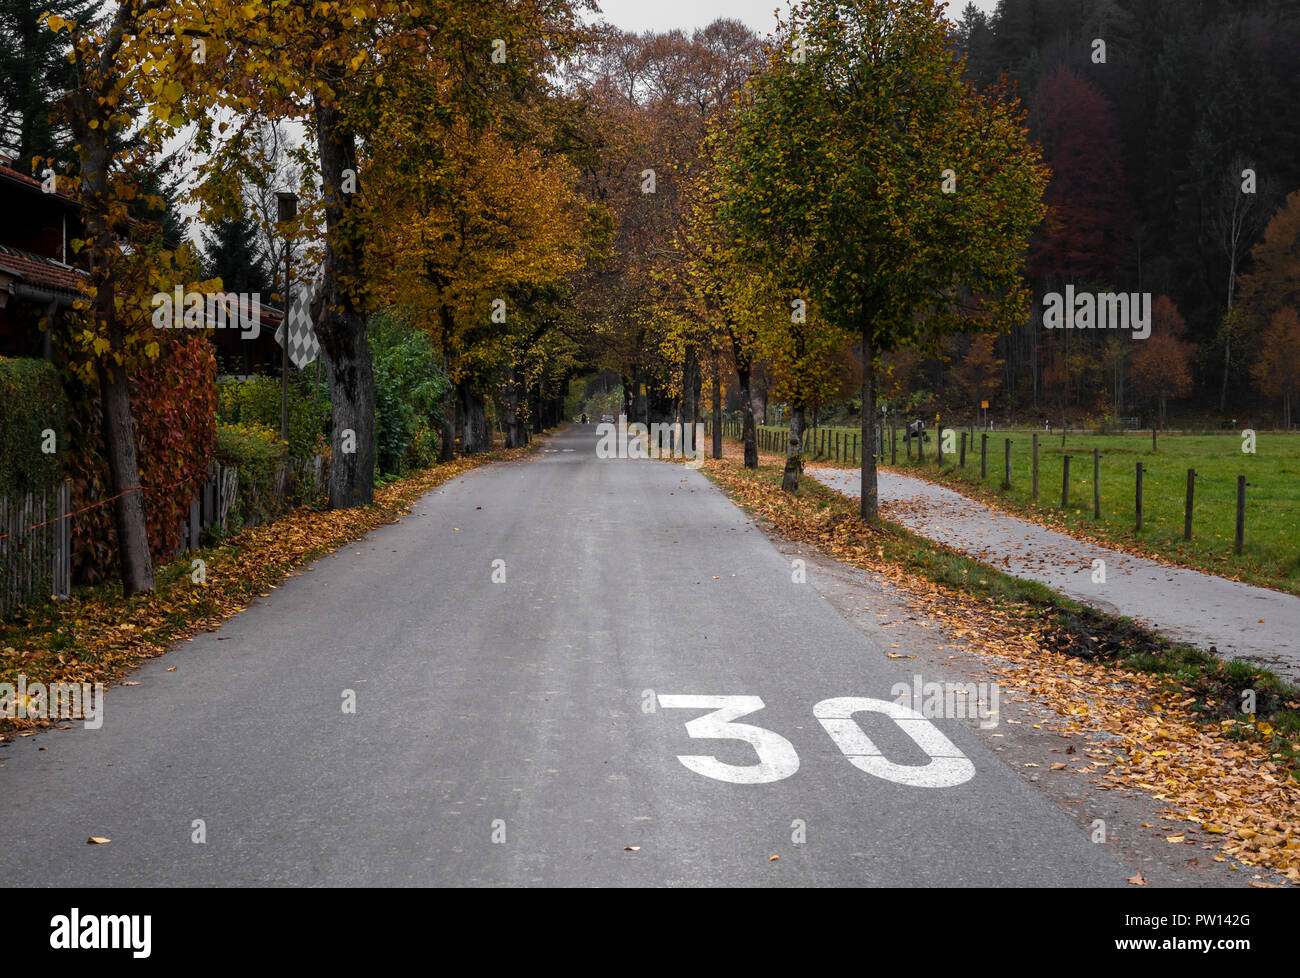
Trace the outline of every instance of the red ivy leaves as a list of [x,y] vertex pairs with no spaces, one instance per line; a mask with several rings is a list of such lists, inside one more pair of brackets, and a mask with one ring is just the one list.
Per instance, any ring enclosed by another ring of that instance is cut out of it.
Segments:
[[[211,345],[204,334],[165,336],[158,356],[132,377],[132,403],[150,549],[155,563],[170,558],[180,543],[180,533],[191,502],[203,484],[215,444],[216,364]],[[74,455],[67,472],[72,481],[74,510],[111,497],[97,405],[81,404],[72,422]],[[117,569],[117,554],[112,502],[73,517],[72,534],[75,576],[79,582],[94,583],[113,578]]]

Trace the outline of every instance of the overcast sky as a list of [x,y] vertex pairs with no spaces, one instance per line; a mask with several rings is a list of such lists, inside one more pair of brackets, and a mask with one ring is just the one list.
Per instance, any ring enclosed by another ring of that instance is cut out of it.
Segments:
[[[766,34],[775,24],[774,11],[777,7],[788,9],[788,0],[597,0],[605,20],[623,29],[639,33],[649,30],[660,32],[678,28],[688,33],[721,17],[738,19],[760,33]],[[957,19],[968,0],[949,0],[948,17]],[[997,0],[973,0],[978,7],[990,14],[995,7]]]

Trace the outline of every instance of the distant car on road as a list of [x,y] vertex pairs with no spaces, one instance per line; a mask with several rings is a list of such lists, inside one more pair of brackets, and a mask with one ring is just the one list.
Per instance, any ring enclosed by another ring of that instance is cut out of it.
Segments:
[[614,419],[612,415],[605,414],[601,416],[601,423],[614,423]]

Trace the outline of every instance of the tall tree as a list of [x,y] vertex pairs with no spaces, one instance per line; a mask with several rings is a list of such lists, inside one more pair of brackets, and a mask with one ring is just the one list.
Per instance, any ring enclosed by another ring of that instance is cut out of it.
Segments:
[[1263,237],[1252,250],[1253,271],[1242,276],[1240,283],[1241,304],[1248,319],[1247,330],[1256,335],[1270,323],[1275,312],[1283,306],[1300,307],[1300,189],[1287,197],[1282,207],[1273,215],[1265,229]]
[[[803,289],[830,320],[860,338],[863,369],[861,515],[870,522],[878,519],[874,429],[876,421],[876,367],[880,354],[952,331],[1003,328],[1025,313],[1027,296],[1020,272],[1030,232],[1043,216],[1042,194],[1048,177],[1025,133],[1019,111],[996,96],[977,93],[961,79],[961,66],[948,49],[944,20],[936,3],[872,0],[846,5],[830,0],[804,0],[782,31],[768,63],[746,88],[718,157],[726,187],[721,218],[744,258],[779,275],[787,289]],[[792,235],[803,243],[798,249],[785,247]]]
[[1188,325],[1169,297],[1161,295],[1153,306],[1151,333],[1133,354],[1130,367],[1132,385],[1134,392],[1152,399],[1157,404],[1160,427],[1165,427],[1167,399],[1185,397],[1190,393],[1192,384],[1192,368],[1196,347],[1185,340]]
[[211,279],[221,279],[224,291],[237,293],[270,295],[271,276],[266,257],[259,246],[256,224],[245,213],[235,217],[219,220],[210,231],[202,235],[205,276]]
[[75,83],[68,57],[67,37],[49,30],[43,19],[47,13],[69,22],[86,22],[104,16],[102,5],[95,0],[0,0],[0,78],[5,82],[0,87],[0,150],[11,153],[19,168],[30,173],[35,158],[49,159],[57,163],[72,162],[71,141],[66,128],[59,126],[51,113],[62,94]]
[[[1233,307],[1239,267],[1251,242],[1256,239],[1270,206],[1272,181],[1266,176],[1261,187],[1258,175],[1244,156],[1237,156],[1227,168],[1219,184],[1219,192],[1207,202],[1207,216],[1212,236],[1227,260],[1226,309],[1229,315]],[[1219,338],[1224,348],[1224,364],[1219,406],[1221,411],[1226,407],[1232,360],[1232,332],[1230,328],[1220,330]],[[1232,322],[1231,316],[1225,316],[1224,323]]]
[[995,336],[985,333],[974,336],[958,371],[960,386],[974,407],[978,408],[981,401],[992,401],[1002,385],[1001,368],[1004,362],[996,357],[994,349]]
[[[330,504],[335,507],[361,506],[372,501],[375,467],[375,387],[365,320],[377,302],[364,269],[370,225],[362,161],[381,133],[399,138],[425,125],[467,124],[472,130],[498,117],[514,94],[539,84],[573,45],[585,0],[528,0],[508,5],[483,5],[468,9],[455,0],[421,0],[397,5],[389,0],[356,0],[350,4],[290,2],[265,12],[259,5],[213,5],[190,0],[197,8],[190,16],[174,10],[178,31],[192,42],[210,41],[203,64],[177,72],[173,81],[188,98],[174,100],[187,119],[207,119],[216,104],[240,114],[255,106],[275,118],[303,118],[314,136],[321,199],[319,209],[298,219],[299,232],[324,224],[322,310],[316,329],[330,374],[333,430],[342,439],[351,431],[354,452],[336,448],[330,474]],[[417,161],[396,152],[405,180],[418,183],[428,176],[419,163],[437,168],[441,160]],[[210,180],[209,194],[229,196],[239,190],[236,170],[227,181]],[[232,139],[219,162],[238,152]]]
[[1036,237],[1030,256],[1033,273],[1058,279],[1094,282],[1111,278],[1125,257],[1130,231],[1130,214],[1125,197],[1120,145],[1117,141],[1111,109],[1103,96],[1070,68],[1062,66],[1043,80],[1036,93],[1034,111],[1052,178],[1045,197],[1049,212],[1043,234]]
[[1300,395],[1300,316],[1294,306],[1283,306],[1276,311],[1260,338],[1260,353],[1251,373],[1261,391],[1268,396],[1282,399],[1283,427],[1289,431],[1292,426],[1292,408],[1296,397]]
[[[89,329],[83,331],[92,359],[92,376],[98,384],[123,587],[126,594],[153,590],[153,572],[142,497],[129,384],[130,371],[140,355],[157,356],[158,344],[145,333],[147,296],[156,291],[170,291],[171,279],[178,279],[171,252],[150,253],[153,283],[142,282],[139,273],[144,251],[128,242],[131,204],[144,196],[146,180],[155,180],[154,161],[162,152],[163,129],[144,112],[146,82],[141,72],[131,70],[159,48],[162,0],[123,0],[107,23],[85,19],[74,24],[56,15],[45,18],[46,27],[55,33],[70,32],[74,83],[60,101],[75,142],[80,179],[77,192],[82,204],[86,239],[72,244],[90,249]],[[162,207],[158,198],[150,206]]]

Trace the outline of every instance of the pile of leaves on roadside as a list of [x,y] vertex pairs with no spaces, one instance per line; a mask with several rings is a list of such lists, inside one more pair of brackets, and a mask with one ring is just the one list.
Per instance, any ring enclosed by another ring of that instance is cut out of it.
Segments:
[[[16,683],[19,673],[30,683],[107,683],[122,677],[142,660],[160,655],[170,645],[203,630],[212,630],[278,585],[293,568],[331,551],[384,524],[398,521],[422,494],[484,463],[521,458],[535,450],[535,446],[462,458],[418,472],[375,491],[373,504],[362,508],[322,511],[302,507],[270,523],[241,531],[217,546],[188,554],[166,567],[155,568],[155,592],[124,598],[118,585],[76,590],[69,601],[32,608],[25,616],[0,625],[0,682]],[[0,730],[33,731],[52,722],[27,718],[0,718]],[[194,583],[191,566],[195,557],[204,560],[203,583]]]
[[[1219,850],[1212,859],[1268,871],[1300,884],[1300,781],[1296,777],[1300,740],[1294,724],[1300,696],[1269,675],[1174,646],[1133,624],[1044,598],[1044,588],[1017,583],[952,551],[888,524],[872,528],[857,516],[857,503],[806,479],[798,496],[780,491],[778,468],[747,471],[733,460],[707,461],[704,471],[741,505],[784,539],[806,543],[833,558],[871,570],[887,581],[922,618],[942,623],[955,641],[951,649],[976,655],[985,671],[1009,692],[1009,699],[1033,705],[1044,729],[1082,737],[1088,746],[1048,770],[1087,779],[1096,790],[1137,789],[1166,804],[1165,815],[1188,825],[1166,842]],[[1234,711],[1241,691],[1259,687],[1254,715]]]

